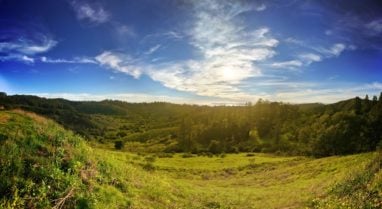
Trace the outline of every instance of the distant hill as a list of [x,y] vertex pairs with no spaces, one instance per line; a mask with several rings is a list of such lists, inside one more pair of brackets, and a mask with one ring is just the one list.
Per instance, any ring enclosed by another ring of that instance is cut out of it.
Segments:
[[375,150],[382,137],[382,96],[373,98],[372,100],[355,98],[327,105],[317,103],[307,104],[289,104],[277,102],[260,101],[253,105],[235,106],[213,106],[181,105],[161,102],[147,103],[131,103],[107,100],[98,102],[75,102],[62,99],[47,99],[34,96],[22,95],[8,96],[3,92],[0,96],[0,105],[7,109],[22,109],[43,115],[56,121],[65,127],[72,130],[99,146],[113,148],[115,143],[119,141],[126,145],[123,149],[145,152],[172,152],[213,153],[251,151],[322,156],[357,153]]

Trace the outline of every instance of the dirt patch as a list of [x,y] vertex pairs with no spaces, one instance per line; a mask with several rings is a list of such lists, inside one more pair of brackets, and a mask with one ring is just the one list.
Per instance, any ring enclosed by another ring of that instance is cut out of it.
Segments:
[[0,124],[4,124],[7,123],[10,118],[11,117],[7,114],[0,114]]
[[25,115],[30,118],[39,123],[45,124],[47,121],[47,119],[34,113],[28,112],[20,109],[17,109],[13,110],[13,112]]

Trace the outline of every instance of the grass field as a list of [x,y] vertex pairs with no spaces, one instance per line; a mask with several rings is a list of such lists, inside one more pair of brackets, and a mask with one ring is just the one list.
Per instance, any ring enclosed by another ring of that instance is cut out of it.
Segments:
[[[158,209],[177,208],[237,208],[241,209],[252,208],[378,208],[382,205],[382,184],[381,159],[376,158],[377,153],[368,153],[344,156],[337,156],[319,159],[303,157],[286,157],[266,154],[254,153],[227,154],[223,156],[192,156],[188,154],[161,155],[148,155],[97,148],[92,148],[80,137],[64,129],[52,121],[24,111],[0,111],[0,185],[0,208],[94,208],[105,209],[129,208],[140,209],[153,208]],[[331,188],[336,188],[337,193],[329,194]],[[366,202],[366,207],[357,207]]]
[[[333,157],[318,159],[313,159],[301,157],[281,157],[263,154],[256,154],[248,157],[244,152],[240,154],[229,154],[224,157],[204,157],[198,156],[184,159],[181,154],[177,154],[170,158],[157,158],[153,164],[156,169],[148,171],[142,170],[142,172],[150,176],[149,180],[145,181],[144,185],[154,179],[155,183],[161,182],[161,186],[156,186],[154,191],[149,188],[135,189],[139,194],[134,202],[138,203],[145,199],[145,195],[150,200],[159,200],[167,195],[166,200],[158,201],[165,203],[162,207],[153,202],[151,206],[146,203],[137,204],[137,208],[144,207],[166,208],[170,205],[174,208],[304,208],[309,206],[311,200],[324,195],[333,184],[342,180],[350,174],[364,167],[372,158],[374,154],[370,153],[340,157]],[[96,149],[95,153],[101,158],[108,156],[110,162],[114,162],[119,169],[124,169],[125,165],[145,166],[145,157],[134,154]],[[137,178],[139,182],[143,179]]]

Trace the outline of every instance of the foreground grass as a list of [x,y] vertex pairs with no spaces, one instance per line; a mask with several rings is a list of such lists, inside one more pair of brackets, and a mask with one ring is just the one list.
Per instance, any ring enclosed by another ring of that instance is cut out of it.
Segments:
[[[349,156],[314,159],[298,157],[277,157],[269,155],[259,154],[248,157],[244,154],[230,154],[223,158],[219,157],[198,157],[184,158],[179,153],[170,158],[157,158],[153,164],[154,168],[147,171],[142,170],[147,163],[144,156],[128,153],[95,149],[96,156],[100,159],[107,159],[125,178],[130,179],[132,185],[135,185],[132,200],[135,207],[154,208],[178,207],[185,208],[288,208],[303,208],[308,206],[313,198],[324,196],[331,186],[347,177],[349,173],[362,170],[373,157],[373,153],[362,154]],[[130,165],[134,165],[135,172],[131,172]],[[153,188],[148,185],[156,184]],[[138,174],[142,176],[133,178]]]
[[[361,196],[359,202],[373,200],[377,201],[382,182],[379,164],[369,167],[376,154],[370,153],[347,156],[316,159],[301,157],[284,157],[261,154],[230,154],[220,157],[195,156],[191,157],[177,154],[171,157],[159,158],[90,147],[79,137],[50,121],[36,115],[20,111],[0,111],[0,208],[169,208],[303,208],[307,207],[324,208],[331,206],[338,209],[345,202],[344,208],[358,208],[359,204],[354,202],[351,193],[356,190]],[[349,178],[349,174],[360,173],[357,178]],[[377,195],[377,198],[368,199],[369,194]],[[372,203],[368,209],[380,205]],[[334,188],[337,193],[330,193]]]

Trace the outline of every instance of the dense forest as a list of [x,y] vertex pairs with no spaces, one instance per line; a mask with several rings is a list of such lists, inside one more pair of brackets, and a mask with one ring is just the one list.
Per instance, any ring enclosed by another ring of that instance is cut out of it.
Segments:
[[135,144],[146,144],[146,151],[165,152],[216,153],[248,152],[250,151],[280,153],[280,154],[324,156],[348,154],[375,150],[382,138],[382,94],[378,96],[351,99],[328,105],[320,104],[290,104],[260,100],[253,104],[249,103],[242,106],[212,106],[180,105],[160,102],[148,103],[131,103],[107,100],[99,102],[77,102],[60,99],[47,99],[34,96],[15,95],[10,97],[1,92],[0,97],[0,107],[7,109],[22,109],[46,116],[81,135],[88,140],[101,144],[114,143],[118,149]]

